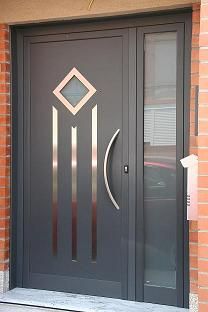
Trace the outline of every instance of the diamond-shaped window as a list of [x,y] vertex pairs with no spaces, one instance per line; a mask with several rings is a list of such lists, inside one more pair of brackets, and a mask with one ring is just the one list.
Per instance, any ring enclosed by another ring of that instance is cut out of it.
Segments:
[[75,76],[74,75],[71,79],[60,92],[69,102],[70,103],[75,107],[80,101],[88,92],[89,91],[81,81]]
[[53,92],[56,96],[68,109],[71,113],[75,115],[81,108],[92,96],[96,91],[96,90],[84,77],[76,68],[73,68],[68,74],[61,82],[56,88]]

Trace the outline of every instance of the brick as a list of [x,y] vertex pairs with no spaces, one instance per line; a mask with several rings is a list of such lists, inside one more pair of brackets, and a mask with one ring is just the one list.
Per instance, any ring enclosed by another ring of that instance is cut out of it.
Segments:
[[4,30],[0,29],[0,40],[7,40],[8,42],[9,38],[9,32]]
[[208,301],[208,289],[205,289],[199,288],[198,292],[199,296],[199,300],[205,302],[203,301]]
[[198,256],[201,258],[208,258],[208,244],[207,242],[207,246],[198,246]]
[[0,50],[3,51],[9,51],[10,46],[9,48],[9,42],[8,41],[0,40]]
[[2,105],[4,104],[1,105],[0,103],[0,114],[10,114],[11,109],[10,105],[6,104]]
[[[208,232],[198,232],[198,238],[199,244],[207,244],[208,240]],[[208,269],[208,261],[206,264],[207,266],[207,271]]]
[[208,162],[202,162],[200,163],[199,164],[199,175],[208,175]]
[[208,16],[208,5],[203,5],[203,8],[200,13],[201,13],[201,18],[204,18]]
[[0,208],[0,218],[5,217],[9,217],[10,213],[10,209],[9,208],[5,208],[4,210],[4,208]]
[[[198,115],[199,119],[208,119],[208,106],[206,107],[199,107],[198,111]],[[204,82],[204,85],[208,83],[208,78],[206,79],[201,79],[202,81],[200,84],[201,87]],[[208,89],[208,84],[207,87]]]
[[0,177],[3,177],[11,175],[10,174],[10,167],[8,166],[9,167],[2,166],[4,167],[0,167]]
[[198,212],[199,216],[208,216],[208,203],[206,204],[198,204]]
[[9,93],[10,91],[10,85],[7,83],[8,84],[4,83],[0,83],[0,93]]
[[197,35],[193,36],[192,37],[192,44],[191,42],[192,46],[193,47],[199,47],[199,36]]
[[198,130],[199,128],[199,134],[208,134],[208,122],[206,121],[200,120]]
[[199,105],[202,104],[208,105],[208,93],[206,92],[204,92],[200,91],[199,94]]
[[207,19],[203,19],[203,17],[200,21],[200,32],[203,33],[208,31],[208,20]]
[[201,90],[202,89],[208,89],[208,77],[199,77],[199,82]]
[[[11,136],[9,135],[0,135],[0,146],[3,145],[10,145],[11,143]],[[6,124],[10,122],[10,116],[6,115],[5,114],[5,118],[4,122],[3,119],[1,123]],[[0,114],[0,118],[1,120],[1,116]]]
[[200,54],[200,60],[203,61],[207,61],[208,59],[208,49],[200,49],[199,56]]
[[194,282],[192,281],[198,281],[198,271],[195,269],[190,269],[189,273],[190,275],[190,281]]
[[11,164],[11,156],[10,155],[6,157],[4,155],[2,158],[0,154],[0,167],[3,166],[10,166]]
[[190,242],[192,242],[197,243],[198,241],[198,233],[196,232],[190,232],[189,234],[189,238]]
[[200,10],[199,9],[194,11],[193,10],[192,17],[192,22],[195,23],[199,23],[200,21]]
[[0,135],[7,135],[8,134],[9,135],[11,131],[11,129],[10,125],[1,125],[0,123]]
[[10,64],[8,63],[4,63],[0,64],[0,72],[8,72],[9,74],[10,70]]
[[0,52],[0,63],[6,63],[10,61],[10,54],[8,52],[4,51],[5,52]]
[[203,303],[199,302],[199,312],[207,312],[208,310],[208,303]]
[[8,216],[7,212],[8,208],[10,205],[10,198],[0,198],[0,217],[6,217]]
[[193,11],[200,10],[200,6],[201,7],[200,3],[193,3],[192,5],[192,9]]
[[[201,147],[208,147],[208,135],[202,135],[198,136],[198,146]],[[207,108],[201,107],[200,109],[199,107],[199,112],[200,110],[201,114],[205,113],[205,115],[206,115],[208,108],[207,106]]]
[[0,197],[6,197],[10,196],[10,189],[7,187],[0,187]]
[[[198,222],[198,229],[201,230],[208,230],[208,218],[206,219],[199,219]],[[207,243],[208,245],[208,240]]]
[[201,75],[208,75],[208,63],[203,63],[203,60],[200,60],[199,67],[200,76]]
[[189,246],[189,251],[190,255],[197,255],[198,253],[198,245],[194,243],[191,243],[190,241]]
[[190,263],[190,268],[197,268],[198,266],[198,260],[197,256],[190,255],[189,259]]
[[208,204],[208,191],[198,191],[198,201],[201,202],[207,202]]
[[0,72],[0,83],[4,82],[5,83],[9,83],[10,81],[10,74],[6,72]]
[[198,179],[198,184],[199,188],[208,188],[208,176],[199,176]]
[[198,282],[199,286],[204,287],[208,287],[208,275],[203,273],[199,271],[198,276]]
[[10,245],[10,243],[9,239],[7,239],[3,240],[5,239],[2,240],[1,238],[0,243],[0,249],[8,249]]
[[6,24],[0,24],[0,30],[10,31],[9,30],[9,26]]
[[0,218],[0,228],[9,228],[10,224],[10,219],[8,218]]
[[196,281],[190,281],[190,292],[194,294],[197,294],[198,292],[198,282]]
[[192,74],[197,73],[198,75],[199,71],[199,62],[197,59],[196,61],[192,61],[191,64],[191,72]]
[[195,35],[199,34],[200,30],[200,23],[193,23],[192,28],[192,34]]
[[9,187],[10,183],[10,177],[0,177],[0,187]]
[[11,154],[11,147],[9,146],[0,146],[0,155],[2,156],[6,156]]
[[203,11],[203,6],[208,4],[208,0],[201,0],[201,7]]
[[[198,268],[199,272],[204,273],[206,273],[207,274],[207,278],[208,278],[208,261],[207,259],[203,259],[199,258],[198,261]],[[199,285],[201,286],[203,285],[200,285],[200,282]],[[208,281],[207,282],[208,284]]]
[[9,250],[0,250],[0,261],[9,259]]
[[189,224],[189,229],[190,231],[194,231],[198,230],[198,222],[196,221],[190,221]]
[[[207,161],[208,159],[208,148],[202,149],[201,150],[199,147],[198,152],[199,161]],[[201,162],[200,165],[201,167]]]
[[[191,55],[191,61],[193,62],[194,61],[198,61],[199,59],[199,48],[194,48],[193,50],[192,48]],[[201,54],[201,51],[200,52]]]
[[199,83],[199,75],[197,74],[192,74],[191,77],[191,85],[198,85]]
[[5,229],[0,229],[0,239],[8,239],[10,234],[9,228]]

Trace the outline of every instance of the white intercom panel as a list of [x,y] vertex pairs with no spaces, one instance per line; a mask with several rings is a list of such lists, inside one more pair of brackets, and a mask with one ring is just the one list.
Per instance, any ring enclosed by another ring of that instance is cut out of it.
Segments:
[[181,159],[182,166],[187,169],[187,219],[190,220],[197,220],[198,218],[198,167],[198,158],[197,156],[192,154],[185,158]]

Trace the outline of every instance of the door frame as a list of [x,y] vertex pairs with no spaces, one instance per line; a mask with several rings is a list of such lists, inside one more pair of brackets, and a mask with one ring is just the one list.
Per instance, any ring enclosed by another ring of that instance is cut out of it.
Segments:
[[[79,32],[125,28],[129,28],[129,80],[130,84],[129,91],[129,134],[129,196],[128,200],[130,209],[129,210],[129,233],[128,264],[127,268],[128,274],[128,299],[135,300],[136,296],[136,270],[135,263],[136,251],[134,246],[136,239],[136,226],[135,222],[136,208],[136,175],[131,173],[136,172],[136,106],[137,100],[135,96],[137,87],[136,82],[136,49],[134,41],[136,27],[146,28],[150,27],[159,26],[170,24],[183,24],[185,37],[184,40],[184,70],[183,74],[184,80],[183,105],[183,123],[178,126],[182,127],[183,137],[183,148],[182,152],[183,156],[187,155],[189,150],[189,108],[190,86],[191,16],[191,9],[177,11],[148,14],[134,15],[130,17],[105,18],[92,20],[66,22],[62,23],[42,23],[38,25],[23,25],[11,27],[12,53],[12,197],[11,220],[10,226],[11,230],[10,276],[10,289],[17,287],[22,287],[23,283],[22,277],[23,265],[24,234],[23,201],[24,189],[23,185],[24,175],[23,167],[24,163],[23,143],[25,139],[23,120],[23,79],[24,75],[23,60],[24,56],[23,45],[23,40],[29,36],[57,34],[71,32]],[[177,305],[183,307],[188,307],[189,303],[189,240],[188,223],[186,219],[186,195],[185,191],[186,181],[186,176],[181,168],[181,175],[180,186],[183,191],[183,229],[180,256],[183,263],[183,272],[182,281],[178,290],[178,296]],[[142,194],[142,186],[140,182],[140,194]]]
[[[167,32],[177,32],[177,63],[176,104],[176,156],[176,198],[177,210],[176,214],[177,216],[176,263],[180,263],[185,261],[184,244],[184,237],[182,241],[179,239],[185,235],[182,222],[187,223],[185,213],[186,211],[184,203],[185,185],[184,181],[185,177],[183,169],[179,161],[187,154],[184,150],[185,134],[186,136],[185,115],[186,113],[184,105],[185,92],[182,90],[185,85],[184,68],[185,66],[184,61],[185,53],[187,53],[184,40],[185,36],[184,23],[173,23],[175,24],[163,25],[158,25],[143,27],[138,32],[138,42],[142,42],[142,47],[138,49],[138,60],[142,60],[137,65],[138,76],[144,75],[144,48],[144,35],[149,34]],[[143,139],[144,137],[144,117],[142,121],[138,126],[137,133],[143,133],[142,136],[137,136],[137,169],[138,182],[139,186],[137,196],[137,205],[142,207],[142,209],[138,210],[136,215],[137,225],[140,221],[142,225],[138,230],[136,234],[136,240],[137,244],[136,251],[137,255],[136,258],[140,259],[144,262],[144,243],[145,239],[144,234],[144,207],[143,186],[144,169],[143,162],[139,161],[139,159],[143,159],[144,151]],[[184,292],[184,281],[181,277],[183,274],[184,269],[178,265],[176,272],[176,290],[169,288],[148,286],[141,282],[136,291],[136,297],[140,299],[145,297],[147,292],[147,297],[154,302],[164,302],[163,298],[165,296],[166,304],[184,307],[184,298],[179,294]],[[137,81],[137,86],[138,94],[137,103],[143,103],[143,105],[137,105],[137,119],[144,111],[144,79],[138,80]],[[136,276],[138,281],[140,276],[144,274],[144,264],[143,262],[138,270],[137,269]],[[184,207],[183,211],[180,207]]]

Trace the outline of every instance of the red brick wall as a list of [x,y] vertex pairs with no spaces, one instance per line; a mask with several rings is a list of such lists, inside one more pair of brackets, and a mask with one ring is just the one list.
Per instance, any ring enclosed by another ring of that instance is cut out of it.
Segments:
[[[195,136],[195,101],[197,89],[195,88],[199,86],[199,43],[200,21],[200,4],[195,4],[197,5],[193,5],[192,22],[192,42],[191,65],[191,90],[190,113],[190,146],[189,150],[190,154],[196,154],[197,156],[198,151],[197,147],[198,143],[197,136]],[[190,291],[193,295],[198,293],[198,223],[195,221],[190,221],[189,226],[189,235],[190,239],[189,243],[190,253]]]
[[9,96],[10,88],[10,58],[9,35],[9,30],[7,25],[0,24],[0,271],[4,271],[8,269],[9,255],[9,227],[10,205],[10,169],[11,163],[10,134],[11,130],[10,117],[10,94]]
[[199,209],[198,232],[198,284],[199,306],[199,311],[202,312],[208,311],[208,0],[202,0],[201,3],[200,37],[199,43],[200,47],[199,58],[200,62],[199,69],[199,118],[198,117],[199,125],[198,148],[199,164],[199,177],[198,181],[199,185]]

